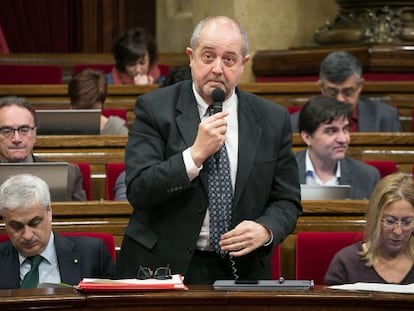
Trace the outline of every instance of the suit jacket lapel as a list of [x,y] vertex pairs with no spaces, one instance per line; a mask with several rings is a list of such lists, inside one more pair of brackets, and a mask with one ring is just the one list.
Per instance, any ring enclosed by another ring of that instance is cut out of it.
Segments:
[[243,92],[237,91],[239,103],[238,110],[238,129],[239,133],[238,160],[238,164],[236,182],[233,206],[237,206],[239,200],[248,180],[248,177],[252,168],[259,143],[262,130],[257,124],[257,122],[260,118],[253,104],[244,96]]
[[73,249],[75,245],[72,241],[55,233],[54,235],[55,239],[54,241],[59,265],[59,269],[62,283],[70,284],[74,284],[78,282],[81,278],[81,259],[80,254],[74,251]]
[[[339,183],[341,185],[350,185],[354,184],[352,176],[350,173],[350,169],[347,160],[346,162],[346,158],[340,160],[341,170],[341,177]],[[351,190],[352,192],[352,189]]]
[[[197,103],[191,87],[192,85],[190,80],[188,83],[184,83],[181,88],[180,96],[177,105],[177,109],[178,115],[176,119],[177,126],[184,141],[187,147],[191,146],[194,142],[197,135],[199,123],[201,122],[198,109]],[[208,185],[207,182],[207,175],[205,170],[202,170],[199,176],[202,184],[207,194]]]
[[306,184],[305,170],[306,154],[306,148],[305,150],[299,151],[296,155],[296,157],[298,165],[299,180],[300,184]]
[[195,140],[197,133],[200,120],[196,101],[192,91],[191,85],[190,83],[186,83],[182,85],[177,107],[178,114],[176,120],[177,126],[184,141],[188,147],[192,145]]
[[4,250],[0,255],[0,260],[3,268],[0,270],[2,271],[1,276],[2,280],[0,283],[3,285],[8,284],[4,287],[16,288],[20,288],[20,266],[19,262],[18,253],[16,249],[12,245],[10,241],[4,242],[8,244]]

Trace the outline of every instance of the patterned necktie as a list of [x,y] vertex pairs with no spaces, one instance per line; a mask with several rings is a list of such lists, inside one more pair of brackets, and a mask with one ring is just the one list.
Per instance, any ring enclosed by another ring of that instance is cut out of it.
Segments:
[[34,256],[29,258],[29,259],[31,263],[31,268],[29,272],[25,275],[22,281],[20,288],[24,289],[25,288],[35,288],[38,286],[39,280],[39,274],[38,269],[39,265],[42,260],[42,256],[41,255],[38,255]]
[[[219,244],[222,234],[230,230],[232,208],[233,194],[230,171],[229,160],[225,144],[223,145],[219,152],[218,163],[218,167],[215,158],[213,155],[208,158],[206,164],[208,175],[208,194],[209,202],[210,224],[210,243],[215,252],[224,257],[226,252],[221,251]],[[213,115],[213,109],[209,108],[209,115]]]

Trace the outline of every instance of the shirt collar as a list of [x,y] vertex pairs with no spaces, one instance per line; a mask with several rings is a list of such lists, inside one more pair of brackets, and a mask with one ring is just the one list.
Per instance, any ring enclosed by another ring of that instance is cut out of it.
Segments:
[[[53,232],[51,232],[50,237],[48,243],[46,247],[40,254],[42,257],[50,263],[53,262],[55,255],[54,239],[54,235]],[[21,266],[27,258],[20,254],[20,251],[19,254],[19,260]]]
[[[201,118],[207,115],[207,110],[209,106],[209,105],[201,96],[197,91],[194,82],[193,82],[192,86],[193,92],[195,96],[199,113],[200,117]],[[230,97],[223,102],[223,111],[226,111],[230,109],[233,105],[237,105],[237,98],[236,94],[233,89],[233,91]]]
[[[305,159],[305,179],[309,177],[317,183],[322,185],[322,183],[316,174],[315,171],[313,164],[309,156],[309,152],[310,151],[306,150]],[[338,184],[341,177],[341,165],[340,161],[337,161],[336,172],[336,184]]]

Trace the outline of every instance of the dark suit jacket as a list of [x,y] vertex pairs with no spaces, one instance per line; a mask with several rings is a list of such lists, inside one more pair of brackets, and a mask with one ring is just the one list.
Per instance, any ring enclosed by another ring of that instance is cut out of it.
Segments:
[[[67,192],[67,197],[74,201],[86,201],[86,194],[83,188],[82,184],[83,180],[82,175],[79,169],[79,167],[73,164],[69,163],[68,177]],[[33,161],[36,162],[49,162],[49,161],[33,156]]]
[[[358,103],[358,128],[359,132],[401,132],[401,125],[399,119],[398,111],[395,107],[380,101],[375,101],[371,99],[360,97]],[[298,124],[300,111],[292,114],[291,115],[292,132],[299,132]]]
[[[54,233],[55,240],[54,242],[58,261],[61,280],[62,283],[73,285],[78,284],[81,279],[88,277],[104,278],[111,277],[114,271],[114,264],[110,255],[108,252],[104,243],[101,239],[88,237],[70,236],[64,237]],[[0,289],[20,288],[20,273],[18,253],[9,240],[0,244]]]
[[[379,171],[374,167],[346,156],[344,159],[340,160],[341,170],[341,177],[339,181],[339,185],[351,185],[351,199],[368,199],[375,185],[380,178]],[[299,179],[301,184],[306,184],[305,167],[305,157],[306,151],[304,150],[296,153],[296,158],[298,163],[299,173]]]
[[[145,94],[138,98],[135,108],[136,116],[126,149],[126,172],[127,196],[134,209],[127,227],[120,255],[117,259],[117,271],[119,277],[134,277],[139,264],[154,267],[169,264],[173,273],[185,274],[190,263],[208,205],[206,172],[202,170],[199,177],[190,182],[187,175],[182,155],[182,151],[192,145],[196,137],[200,120],[197,104],[192,89],[192,81],[186,81]],[[239,102],[238,112],[239,134],[238,166],[233,207],[233,227],[244,220],[253,220],[266,226],[274,233],[274,245],[280,243],[295,227],[297,218],[302,209],[299,198],[299,186],[296,161],[292,152],[289,116],[286,110],[273,102],[265,100],[257,96],[237,90]],[[250,273],[269,278],[271,273],[269,261],[272,247],[263,247],[238,262],[244,261],[245,266],[238,265],[239,272]]]

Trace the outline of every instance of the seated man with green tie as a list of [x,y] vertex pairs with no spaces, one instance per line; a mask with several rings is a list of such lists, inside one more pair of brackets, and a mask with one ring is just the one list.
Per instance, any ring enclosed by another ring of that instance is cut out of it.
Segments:
[[34,288],[43,283],[76,285],[83,278],[89,277],[96,278],[110,278],[114,271],[114,263],[102,239],[87,237],[64,237],[52,231],[52,213],[49,189],[45,181],[38,177],[28,174],[10,176],[0,187],[0,213],[2,214],[6,230],[10,240],[0,244],[0,289],[25,288]]

